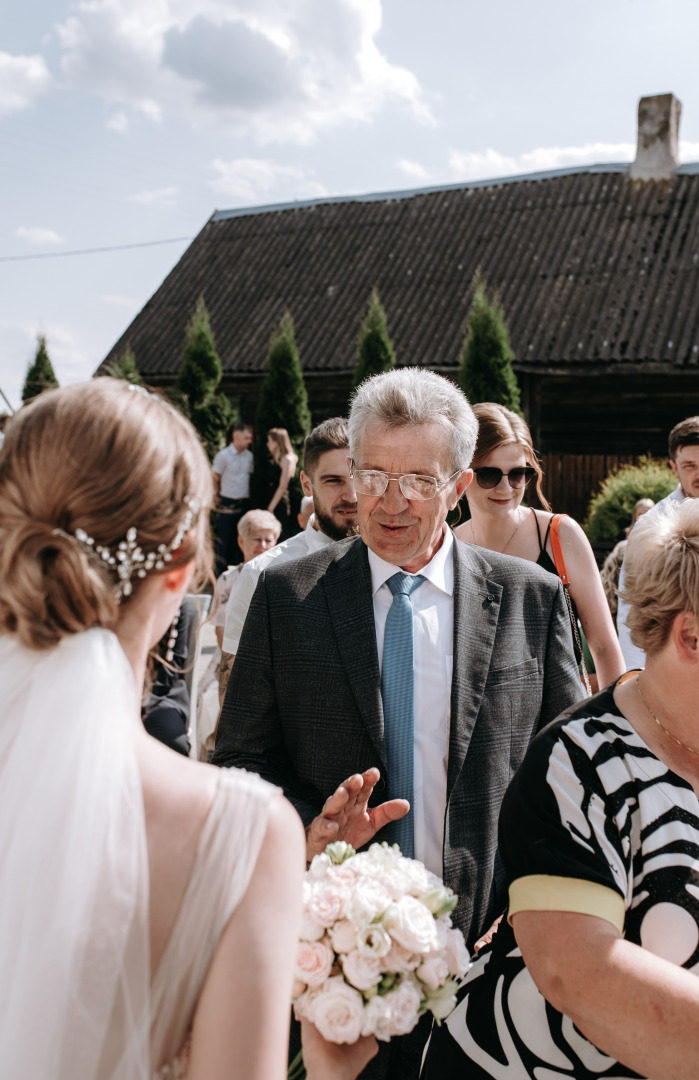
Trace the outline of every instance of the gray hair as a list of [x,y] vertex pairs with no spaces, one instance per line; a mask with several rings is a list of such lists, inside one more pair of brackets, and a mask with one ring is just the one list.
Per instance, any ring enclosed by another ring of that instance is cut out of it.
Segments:
[[452,471],[468,468],[474,453],[478,429],[478,423],[464,393],[449,380],[425,368],[410,367],[396,369],[369,378],[358,387],[353,397],[348,421],[350,454],[354,458],[362,435],[368,423],[375,420],[389,428],[435,424],[443,428],[448,436]]
[[699,499],[687,499],[682,502],[667,502],[661,509],[653,510],[639,518],[630,533],[624,559],[624,587],[620,594],[629,607],[627,622],[633,643],[649,654],[656,652],[667,642],[675,616],[684,611],[691,611],[699,620]]
[[239,520],[237,526],[237,532],[239,536],[246,537],[255,529],[268,529],[274,531],[278,539],[281,532],[281,523],[277,517],[272,513],[268,511],[260,509],[253,509],[245,513]]

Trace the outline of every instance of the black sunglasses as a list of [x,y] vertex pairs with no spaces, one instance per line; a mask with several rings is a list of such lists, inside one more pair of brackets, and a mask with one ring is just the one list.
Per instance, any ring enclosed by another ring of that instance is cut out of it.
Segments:
[[475,469],[474,471],[479,487],[486,489],[493,489],[499,485],[503,476],[507,476],[510,487],[514,489],[524,487],[535,476],[535,469],[530,466],[513,468],[505,474],[500,468],[484,466]]

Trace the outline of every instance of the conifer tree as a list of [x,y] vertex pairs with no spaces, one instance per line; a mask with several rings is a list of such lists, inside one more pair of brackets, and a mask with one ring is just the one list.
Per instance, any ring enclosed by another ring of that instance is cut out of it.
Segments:
[[183,362],[173,387],[173,400],[191,421],[198,432],[211,460],[224,443],[226,433],[235,417],[234,409],[226,395],[217,391],[222,375],[222,369],[203,296],[200,296],[193,314],[186,328]]
[[371,294],[368,311],[361,328],[357,344],[357,360],[353,376],[353,388],[357,387],[368,377],[388,371],[395,366],[395,353],[388,334],[385,310],[379,298],[378,289],[374,287]]
[[468,319],[459,372],[459,382],[471,404],[487,401],[499,403],[521,415],[519,387],[511,365],[514,355],[510,346],[509,334],[500,297],[495,291],[488,295],[487,284],[478,269],[473,280],[473,300]]
[[33,363],[28,368],[22,392],[22,402],[26,403],[44,391],[50,389],[57,388],[59,384],[54,371],[47,351],[45,335],[37,335],[37,349]]
[[111,377],[123,379],[136,385],[142,385],[142,379],[137,367],[134,353],[128,344],[126,348],[120,356],[108,366],[105,373]]
[[[292,445],[301,463],[305,438],[311,427],[311,418],[298,350],[295,341],[294,324],[291,314],[286,311],[272,336],[267,360],[268,372],[262,386],[254,424],[254,451],[255,467],[252,479],[251,490],[254,505],[266,506],[276,486],[278,471],[271,461],[266,445],[269,428],[282,427],[287,430]],[[292,516],[295,517],[302,494],[298,473],[290,487]]]

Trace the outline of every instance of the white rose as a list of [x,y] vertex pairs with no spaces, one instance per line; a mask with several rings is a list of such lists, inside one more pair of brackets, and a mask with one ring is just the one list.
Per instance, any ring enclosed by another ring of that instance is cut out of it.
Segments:
[[383,921],[393,939],[410,951],[425,953],[435,950],[440,946],[434,919],[430,911],[418,900],[407,895],[389,907]]
[[363,878],[358,880],[352,894],[349,909],[349,917],[358,929],[371,924],[378,915],[382,915],[391,902],[391,897],[382,884],[377,880],[369,878]]
[[357,932],[353,923],[347,919],[343,919],[335,924],[329,931],[329,933],[333,948],[337,954],[348,953],[356,947],[357,943]]
[[447,979],[444,985],[439,988],[435,991],[428,991],[425,1003],[426,1009],[432,1012],[435,1018],[441,1020],[446,1019],[456,1006],[457,1002],[455,992],[459,986],[451,979]]
[[295,978],[306,983],[309,987],[316,987],[325,981],[330,973],[334,960],[334,953],[324,943],[317,942],[298,942]]
[[391,1037],[390,1028],[390,1007],[386,996],[376,995],[365,1006],[361,1032],[362,1036],[373,1035],[380,1041],[389,1041]]
[[357,949],[342,957],[342,967],[346,978],[357,990],[368,990],[380,982],[381,978],[381,966],[380,959],[375,956],[363,954]]
[[467,950],[462,932],[457,929],[449,929],[447,932],[446,955],[450,975],[460,978],[464,977],[468,971],[470,966],[470,958]]
[[393,942],[391,949],[382,959],[382,966],[385,971],[396,973],[403,973],[415,970],[420,963],[421,957],[404,948],[396,942]]
[[384,996],[390,1007],[389,1031],[391,1036],[405,1035],[414,1029],[419,1019],[419,1011],[423,996],[411,978],[405,978],[398,987]]
[[324,877],[327,871],[332,865],[331,859],[324,852],[313,857],[307,873],[312,879],[320,879]]
[[325,879],[313,882],[311,894],[306,909],[310,918],[326,927],[330,927],[337,921],[345,917],[350,898],[350,892],[344,884]]
[[438,953],[433,956],[427,958],[416,970],[416,974],[423,983],[432,990],[435,990],[443,984],[450,973],[446,957],[443,953]]
[[357,947],[360,952],[368,956],[382,957],[388,954],[393,944],[391,937],[383,927],[377,924],[370,924],[358,932],[357,937]]
[[355,1043],[361,1035],[364,1006],[363,999],[360,993],[348,985],[340,975],[327,980],[316,997],[313,1006],[313,1022],[324,1039],[336,1043]]

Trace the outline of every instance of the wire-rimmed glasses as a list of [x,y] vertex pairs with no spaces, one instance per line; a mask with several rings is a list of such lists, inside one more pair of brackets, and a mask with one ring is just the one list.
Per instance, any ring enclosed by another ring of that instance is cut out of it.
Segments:
[[435,477],[418,474],[410,474],[392,475],[383,471],[366,469],[357,469],[353,460],[350,465],[350,475],[353,479],[355,490],[358,494],[380,497],[386,492],[390,481],[398,482],[402,495],[408,500],[427,501],[435,498],[442,489],[452,482],[462,473],[463,469],[458,470],[446,479],[439,481]]

